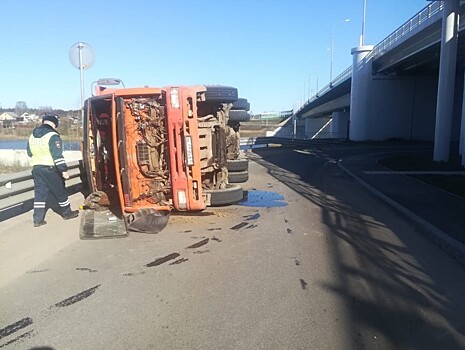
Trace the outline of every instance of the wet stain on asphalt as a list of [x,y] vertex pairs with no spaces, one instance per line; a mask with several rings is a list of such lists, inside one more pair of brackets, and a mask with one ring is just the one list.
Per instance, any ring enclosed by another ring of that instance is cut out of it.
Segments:
[[90,273],[94,273],[98,271],[93,269],[87,268],[76,268],[77,271],[86,271]]
[[216,237],[213,237],[210,239],[218,242],[222,242],[222,240]]
[[247,222],[243,222],[241,223],[240,223],[230,228],[232,230],[238,230],[250,224]]
[[287,223],[290,221],[284,218],[284,222]]
[[202,254],[210,252],[210,250],[204,250],[202,251],[196,251],[192,253],[194,254]]
[[66,299],[58,303],[57,303],[51,307],[66,307],[81,301],[89,297],[94,294],[96,290],[100,287],[100,284],[95,286]]
[[151,267],[158,266],[171,260],[175,259],[181,255],[178,253],[172,253],[168,255],[157,259],[145,265],[147,267]]
[[288,234],[292,234],[293,232],[293,230],[288,228],[287,227],[287,232]]
[[300,284],[302,289],[305,290],[307,286],[308,285],[306,281],[302,279],[300,279]]
[[28,317],[26,317],[14,323],[9,325],[6,327],[2,329],[0,329],[0,339],[1,339],[14,333],[32,324],[33,324],[33,322],[32,318]]
[[0,348],[2,348],[15,343],[17,342],[21,342],[28,338],[30,338],[35,335],[34,333],[34,329],[33,329],[29,331],[25,333],[24,333],[13,339],[4,344],[0,345]]
[[207,238],[203,240],[187,247],[186,249],[193,249],[198,248],[205,245],[209,242],[209,238]]
[[126,273],[122,275],[126,277],[131,277],[145,274],[145,271],[141,271],[140,272],[130,273]]
[[252,229],[258,226],[258,225],[251,224],[247,222],[243,222],[241,223],[236,225],[230,228],[231,230],[235,230],[236,231],[243,228],[248,229]]
[[176,260],[168,265],[175,265],[180,264],[184,262],[188,261],[188,259],[182,258],[177,260]]
[[247,221],[258,220],[256,219],[260,218],[261,215],[258,213],[256,213],[256,214],[248,216],[243,216],[248,219],[246,219]]
[[298,266],[301,264],[299,260],[295,259],[295,265]]
[[30,274],[39,273],[50,271],[50,269],[43,269],[39,270],[35,270],[27,271],[26,273]]
[[237,204],[239,205],[251,207],[263,207],[267,208],[274,207],[282,207],[287,206],[287,202],[284,201],[284,197],[276,192],[255,190],[251,190],[247,191],[244,191],[244,199]]

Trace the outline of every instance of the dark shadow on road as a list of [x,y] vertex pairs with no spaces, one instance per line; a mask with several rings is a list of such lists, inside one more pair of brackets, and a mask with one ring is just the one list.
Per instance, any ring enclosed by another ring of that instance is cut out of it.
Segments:
[[347,339],[347,349],[377,348],[388,349],[465,349],[465,323],[462,318],[465,313],[465,272],[462,266],[428,241],[422,238],[417,228],[380,201],[372,197],[358,184],[343,174],[332,157],[336,158],[337,152],[332,146],[330,157],[323,147],[313,149],[295,151],[289,148],[259,149],[250,154],[250,158],[267,169],[268,173],[319,207],[321,211],[321,222],[327,226],[327,240],[331,253],[330,259],[335,269],[336,278],[332,283],[322,282],[321,287],[337,295],[343,302],[342,312],[345,319],[345,332]]

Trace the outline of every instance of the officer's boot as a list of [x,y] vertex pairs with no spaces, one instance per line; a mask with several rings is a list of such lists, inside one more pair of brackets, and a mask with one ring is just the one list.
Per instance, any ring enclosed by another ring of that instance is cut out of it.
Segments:
[[64,220],[68,220],[77,217],[79,214],[79,210],[68,210],[70,211],[66,211],[62,216],[62,217]]

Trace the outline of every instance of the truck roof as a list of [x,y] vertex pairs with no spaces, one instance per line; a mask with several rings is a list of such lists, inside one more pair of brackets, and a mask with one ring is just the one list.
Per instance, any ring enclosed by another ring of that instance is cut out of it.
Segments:
[[161,94],[164,89],[151,87],[126,88],[122,89],[114,88],[107,88],[100,86],[96,86],[96,96],[100,96],[112,94],[116,96],[127,96],[136,95],[157,94]]

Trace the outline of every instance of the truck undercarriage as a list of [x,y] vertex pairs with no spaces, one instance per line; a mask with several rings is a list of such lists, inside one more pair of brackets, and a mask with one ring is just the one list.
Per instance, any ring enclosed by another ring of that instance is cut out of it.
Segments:
[[228,183],[227,154],[231,152],[231,138],[236,134],[228,124],[229,114],[232,104],[237,98],[237,90],[229,87],[213,87],[197,86],[193,87],[169,87],[161,89],[150,88],[107,90],[99,89],[100,93],[86,101],[85,109],[83,155],[87,181],[88,193],[103,192],[108,199],[110,209],[120,207],[120,216],[143,217],[147,218],[148,210],[168,212],[172,209],[183,211],[201,211],[208,205],[222,205],[236,202],[242,198],[242,188]]

